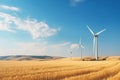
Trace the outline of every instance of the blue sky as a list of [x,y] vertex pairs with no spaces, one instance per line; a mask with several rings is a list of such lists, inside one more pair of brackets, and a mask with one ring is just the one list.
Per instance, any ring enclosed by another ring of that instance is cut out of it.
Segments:
[[119,44],[120,46],[120,40],[119,36],[120,32],[120,4],[119,6],[120,1],[118,0],[109,0],[111,1],[105,0],[55,0],[40,0],[36,1],[32,0],[0,0],[0,55],[40,55],[61,56],[65,56],[70,57],[70,53],[71,49],[73,52],[73,56],[78,56],[80,55],[80,51],[78,47],[80,37],[81,39],[82,37],[82,43],[85,47],[83,53],[84,56],[93,56],[92,47],[93,37],[92,35],[87,28],[86,25],[89,25],[90,27],[95,33],[105,28],[107,30],[99,35],[99,56],[119,55],[120,49]]

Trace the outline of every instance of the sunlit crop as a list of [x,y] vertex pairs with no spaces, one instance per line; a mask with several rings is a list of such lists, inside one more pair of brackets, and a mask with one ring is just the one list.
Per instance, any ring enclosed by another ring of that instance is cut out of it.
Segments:
[[0,61],[0,80],[120,80],[120,61],[84,61],[70,60],[63,59],[59,60],[43,61]]

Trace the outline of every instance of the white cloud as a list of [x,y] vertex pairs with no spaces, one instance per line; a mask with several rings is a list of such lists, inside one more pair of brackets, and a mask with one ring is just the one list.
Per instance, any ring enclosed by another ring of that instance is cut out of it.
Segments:
[[2,30],[12,32],[16,32],[10,28],[12,28],[12,26],[10,26],[11,23],[16,20],[16,18],[8,14],[0,12],[0,30]]
[[1,10],[2,9],[14,11],[20,11],[20,9],[16,7],[12,6],[2,5],[0,5]]
[[84,0],[70,0],[70,2],[71,6],[75,6],[82,2],[86,1]]
[[27,19],[23,22],[22,23],[18,23],[17,25],[19,28],[20,29],[24,30],[25,31],[29,31],[33,38],[33,39],[42,38],[43,38],[55,35],[56,34],[58,30],[56,29],[50,28],[46,23],[41,21],[42,22],[39,22],[35,19],[31,19],[29,18]]
[[[49,27],[47,23],[46,25],[46,23],[41,21],[42,22],[39,22],[35,19],[28,18],[26,19],[22,19],[18,17],[12,16],[12,15],[0,12],[0,30],[2,30],[12,32],[16,32],[16,28],[17,29],[29,32],[32,36],[33,39],[44,38],[49,37],[55,35],[58,31],[58,29],[54,29]],[[17,27],[14,27],[15,26]]]
[[68,50],[71,43],[69,42],[65,42],[63,43],[51,44],[47,46],[46,54],[58,56],[68,56],[69,54]]
[[70,42],[65,42],[63,43],[56,44],[54,45],[49,46],[55,48],[62,47],[63,47],[70,44]]
[[79,44],[78,44],[74,43],[76,44],[71,44],[70,48],[71,50],[78,49],[79,48]]
[[37,43],[33,42],[35,43],[17,43],[17,45],[21,52],[25,53],[23,54],[28,54],[26,53],[30,54],[43,55],[44,55],[46,50],[46,46],[45,45],[47,44],[44,43],[40,44],[42,43]]
[[[5,31],[11,32],[13,33],[17,33],[17,30],[19,30],[27,32],[31,35],[33,39],[37,39],[46,38],[54,35],[61,29],[57,28],[59,29],[52,28],[46,23],[42,21],[38,21],[37,19],[29,18],[22,19],[22,18],[14,16],[10,14],[2,12],[0,12],[0,30]],[[13,44],[14,42],[9,45],[13,45],[11,47],[7,46],[8,44],[5,46],[5,48],[0,47],[0,54],[3,55],[43,55],[60,56],[67,56],[68,54],[67,50],[68,50],[71,44],[72,43],[67,42],[55,44],[49,44],[43,41],[39,42],[26,42],[28,43],[23,42],[19,42],[14,45]],[[16,9],[15,8],[3,5],[1,6],[0,4],[0,8],[8,10],[16,11],[20,11]]]
[[[38,42],[40,43],[36,42],[31,42],[33,43],[29,42],[27,43],[17,43],[18,50],[17,48],[18,51],[19,49],[20,54],[23,54],[32,55],[30,54],[35,55],[44,55],[59,56],[67,56],[69,54],[67,50],[68,50],[71,43],[67,42],[55,44],[49,44],[46,42]],[[16,53],[18,53],[17,51]]]
[[0,55],[42,55],[57,56],[61,56],[66,57],[70,56],[70,50],[71,52],[70,46],[73,50],[74,56],[77,56],[79,53],[78,48],[78,44],[73,44],[69,42],[58,43],[54,44],[49,44],[48,42],[44,41],[40,41],[38,42],[20,42],[14,43],[14,46],[4,48],[3,46],[0,46]]

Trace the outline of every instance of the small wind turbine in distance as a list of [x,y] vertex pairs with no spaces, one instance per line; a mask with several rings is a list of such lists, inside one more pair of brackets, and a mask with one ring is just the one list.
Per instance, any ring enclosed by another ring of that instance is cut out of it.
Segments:
[[82,58],[82,53],[83,55],[82,50],[84,47],[82,44],[82,41],[80,37],[79,46],[81,53],[81,60]]
[[71,49],[70,51],[71,57],[72,60],[72,53],[73,53]]
[[98,45],[98,38],[99,34],[100,34],[106,30],[107,29],[104,29],[100,31],[95,34],[89,26],[87,24],[87,27],[92,34],[93,36],[93,52],[95,55],[96,60],[98,60],[98,48],[99,50]]

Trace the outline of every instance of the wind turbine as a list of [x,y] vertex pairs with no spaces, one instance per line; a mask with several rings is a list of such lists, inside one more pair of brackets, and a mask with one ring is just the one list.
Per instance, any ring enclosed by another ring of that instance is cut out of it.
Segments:
[[93,52],[95,55],[96,60],[98,60],[98,48],[99,50],[98,45],[98,38],[99,34],[100,34],[106,30],[107,29],[104,29],[96,33],[93,32],[91,28],[87,25],[87,27],[93,36]]
[[80,39],[79,43],[79,47],[81,51],[81,60],[82,58],[82,50],[84,47],[82,44],[82,40]]
[[71,49],[70,51],[71,57],[72,60],[72,53],[73,53]]

